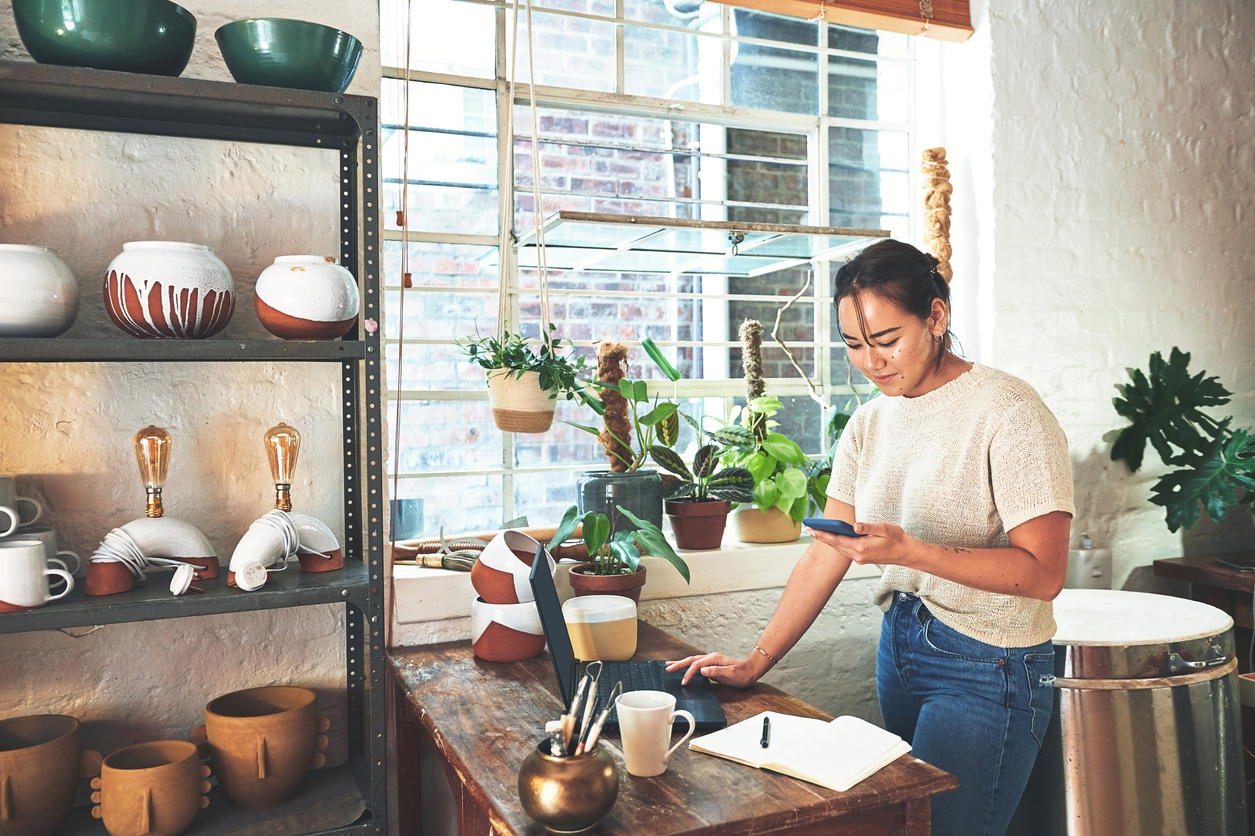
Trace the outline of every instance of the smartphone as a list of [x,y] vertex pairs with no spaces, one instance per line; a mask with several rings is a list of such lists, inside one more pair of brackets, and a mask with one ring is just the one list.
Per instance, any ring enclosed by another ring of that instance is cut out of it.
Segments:
[[842,520],[823,518],[808,518],[803,520],[803,526],[816,530],[844,536],[859,537],[866,535],[856,533],[850,524]]
[[1255,560],[1244,558],[1219,558],[1215,559],[1215,564],[1240,572],[1255,572]]

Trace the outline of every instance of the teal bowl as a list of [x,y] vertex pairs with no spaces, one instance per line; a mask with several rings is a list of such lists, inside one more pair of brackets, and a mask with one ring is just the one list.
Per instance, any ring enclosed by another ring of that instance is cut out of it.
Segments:
[[42,63],[171,76],[179,76],[187,66],[194,44],[197,20],[189,11],[167,0],[13,0],[12,5],[20,39],[33,58]]
[[363,51],[362,43],[350,34],[327,26],[304,21],[275,18],[255,18],[234,21],[219,28],[214,34],[232,77],[239,83],[341,93],[347,88],[355,73]]

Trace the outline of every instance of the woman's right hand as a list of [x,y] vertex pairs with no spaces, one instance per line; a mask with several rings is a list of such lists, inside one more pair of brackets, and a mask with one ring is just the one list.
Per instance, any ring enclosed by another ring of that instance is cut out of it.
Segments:
[[747,687],[755,683],[765,671],[756,670],[753,658],[739,660],[719,654],[703,654],[665,663],[666,671],[673,672],[687,667],[681,683],[686,685],[697,675],[703,676],[719,684],[741,687]]

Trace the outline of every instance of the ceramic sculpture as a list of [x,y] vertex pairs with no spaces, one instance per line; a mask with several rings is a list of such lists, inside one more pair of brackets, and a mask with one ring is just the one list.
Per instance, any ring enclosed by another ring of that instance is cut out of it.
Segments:
[[106,307],[111,318],[119,328],[136,337],[167,339],[203,339],[221,331],[230,321],[234,308],[234,286],[230,272],[210,247],[197,244],[159,241],[125,242],[122,253],[109,264],[104,287]]
[[0,243],[0,337],[56,337],[68,330],[75,320],[80,306],[80,296],[77,282],[73,274],[50,248]]
[[359,312],[360,300],[357,283],[349,271],[336,263],[333,257],[303,255],[279,257],[260,274],[255,287],[255,305],[258,317],[264,327],[274,335],[291,340],[329,340],[342,336],[353,327]]

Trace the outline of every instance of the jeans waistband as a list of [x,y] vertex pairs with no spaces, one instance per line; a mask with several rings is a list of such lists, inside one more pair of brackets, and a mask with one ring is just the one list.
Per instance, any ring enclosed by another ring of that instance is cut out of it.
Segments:
[[916,594],[900,591],[893,591],[893,606],[902,608],[913,615],[918,621],[922,625],[934,618],[924,602]]

